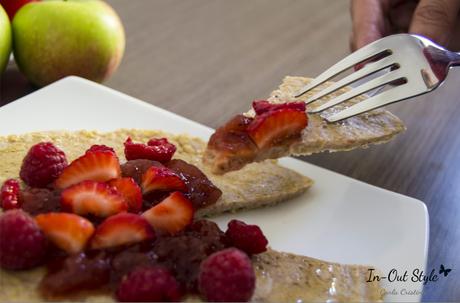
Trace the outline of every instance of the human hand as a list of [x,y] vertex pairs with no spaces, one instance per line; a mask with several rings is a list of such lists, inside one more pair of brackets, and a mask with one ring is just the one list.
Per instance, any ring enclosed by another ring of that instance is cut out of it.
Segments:
[[351,13],[353,24],[353,29],[350,41],[350,46],[353,51],[385,36],[400,33],[412,33],[422,35],[451,50],[460,50],[460,19],[459,15],[460,5],[460,0],[355,0],[351,0]]

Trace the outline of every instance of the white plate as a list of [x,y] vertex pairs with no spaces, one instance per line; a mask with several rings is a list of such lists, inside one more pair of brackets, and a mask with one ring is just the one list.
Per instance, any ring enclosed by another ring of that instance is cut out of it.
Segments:
[[[305,194],[291,201],[273,207],[220,216],[216,220],[223,229],[230,218],[238,218],[261,226],[267,236],[272,247],[279,250],[301,254],[336,262],[373,265],[386,274],[394,268],[401,274],[407,269],[411,275],[413,269],[425,270],[428,242],[428,215],[425,205],[418,200],[372,186],[307,163],[290,158],[283,158],[279,163],[314,179],[316,184]],[[120,128],[131,128],[160,129],[174,133],[186,133],[206,139],[211,135],[212,129],[108,88],[77,77],[69,77],[0,108],[0,135],[17,134],[34,131],[51,130],[73,130],[86,129],[108,131]],[[385,289],[396,294],[387,294],[385,299],[391,301],[419,301],[422,285],[409,280],[405,282],[390,282],[383,280]],[[405,290],[416,294],[400,294]]]

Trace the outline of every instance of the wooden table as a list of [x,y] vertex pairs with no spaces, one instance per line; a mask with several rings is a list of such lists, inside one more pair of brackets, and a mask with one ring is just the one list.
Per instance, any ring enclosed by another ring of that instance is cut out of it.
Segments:
[[[348,53],[348,40],[351,26],[348,11],[348,1],[296,0],[273,1],[261,0],[195,0],[191,1],[171,0],[110,0],[124,21],[127,37],[127,49],[119,71],[105,84],[113,88],[212,127],[216,127],[234,114],[246,110],[252,99],[266,97],[280,82],[285,75],[315,75]],[[439,268],[441,263],[453,270],[448,277],[424,288],[423,300],[449,301],[460,300],[460,176],[460,102],[457,91],[460,75],[458,70],[443,88],[429,97],[392,106],[389,108],[406,123],[408,130],[390,143],[363,150],[306,157],[307,161],[371,184],[422,200],[426,203],[430,216],[430,241],[428,269]],[[1,81],[0,106],[34,90],[18,72],[14,66],[10,66]]]

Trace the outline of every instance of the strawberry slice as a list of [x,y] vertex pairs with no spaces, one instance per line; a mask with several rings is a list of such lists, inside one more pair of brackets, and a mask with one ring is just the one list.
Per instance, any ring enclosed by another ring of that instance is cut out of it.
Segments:
[[104,220],[97,228],[91,241],[90,246],[93,249],[99,249],[135,243],[147,240],[155,239],[155,233],[147,220],[141,216],[129,213],[120,213]]
[[133,178],[128,177],[124,178],[114,179],[108,182],[109,185],[115,187],[118,191],[125,199],[128,205],[128,210],[131,212],[136,213],[140,211],[142,207],[142,194],[141,189],[137,183],[135,182]]
[[58,247],[70,254],[74,254],[83,251],[88,241],[93,234],[95,229],[92,223],[88,220],[78,215],[67,213],[48,213],[44,214],[36,215],[35,219],[40,228],[48,239]]
[[127,210],[128,206],[125,200],[119,192],[114,188],[104,183],[93,181],[83,181],[64,190],[61,194],[61,205],[62,209],[81,215],[91,214],[100,217],[107,217]]
[[156,230],[171,234],[175,234],[183,229],[193,221],[194,209],[192,203],[180,192],[176,191],[171,194],[165,199],[142,214],[152,226]]
[[186,191],[187,189],[185,182],[173,171],[165,167],[159,167],[151,166],[143,175],[141,184],[144,194],[154,191]]
[[105,151],[95,151],[89,152],[77,159],[73,161],[70,165],[66,167],[56,181],[55,184],[59,189],[63,189],[82,181],[89,180],[103,182],[120,177],[121,173],[120,165],[117,156],[113,153]]
[[267,112],[272,111],[289,108],[292,109],[305,112],[306,110],[306,104],[303,102],[290,102],[278,104],[268,102],[270,101],[262,100],[254,100],[252,106],[257,115],[261,115]]
[[269,147],[273,144],[278,144],[287,140],[299,138],[302,130],[307,126],[308,120],[306,113],[292,108],[283,108],[272,111],[268,111],[259,116],[256,116],[255,118],[248,127],[248,134],[260,150],[261,149]]

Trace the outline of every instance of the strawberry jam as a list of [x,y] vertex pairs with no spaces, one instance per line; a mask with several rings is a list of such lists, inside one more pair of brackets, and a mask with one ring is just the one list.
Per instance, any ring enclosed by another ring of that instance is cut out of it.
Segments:
[[64,257],[62,255],[48,265],[48,272],[41,282],[40,289],[45,298],[58,298],[69,294],[78,296],[81,291],[88,291],[97,288],[99,292],[111,292],[125,275],[137,268],[158,265],[168,268],[183,288],[189,292],[197,293],[197,279],[201,262],[213,253],[224,249],[228,246],[225,234],[213,221],[201,220],[195,222],[182,232],[174,236],[163,236],[153,241],[148,241],[134,245],[81,253]]
[[152,242],[147,242],[139,244],[133,245],[127,247],[117,248],[110,250],[105,250],[110,254],[111,258],[111,284],[118,284],[122,277],[129,273],[138,267],[145,267],[153,265],[157,263],[157,257],[152,249]]
[[199,168],[184,161],[179,159],[174,159],[165,164],[167,167],[175,172],[184,180],[187,187],[186,197],[190,199],[195,209],[197,209],[211,205],[217,202],[223,192],[213,184]]
[[46,298],[55,297],[77,292],[81,290],[88,290],[102,287],[108,283],[110,278],[110,265],[109,260],[104,252],[100,252],[93,255],[85,253],[81,253],[63,258],[59,258],[48,265],[48,272],[41,282],[40,286],[40,290]]
[[213,172],[220,173],[239,169],[248,163],[273,157],[269,150],[292,145],[296,140],[300,140],[302,131],[307,127],[308,121],[308,117],[306,113],[306,107],[304,102],[291,102],[280,104],[273,104],[263,100],[253,102],[253,108],[256,114],[254,118],[239,114],[232,118],[223,126],[217,129],[208,142],[207,151],[205,156],[205,160],[213,165]]
[[208,148],[211,149],[220,151],[230,156],[234,155],[244,159],[247,161],[251,161],[256,157],[257,147],[248,134],[247,129],[253,120],[253,118],[247,117],[241,114],[239,114],[226,123],[223,127],[218,128],[214,134],[211,137],[208,143]]
[[202,220],[194,223],[182,233],[173,237],[164,237],[159,239],[153,248],[158,258],[158,262],[164,265],[173,272],[181,285],[189,292],[197,292],[197,279],[201,262],[211,254],[227,247],[227,243],[225,235],[213,221]]
[[163,167],[163,165],[159,162],[151,160],[143,159],[139,159],[135,160],[131,160],[121,165],[122,176],[125,177],[129,177],[133,178],[136,182],[138,184],[142,183],[141,182],[142,176],[147,170],[149,168],[153,166],[159,167]]
[[[185,182],[187,189],[185,193],[186,197],[190,199],[195,209],[198,209],[216,203],[222,194],[221,190],[215,186],[199,168],[180,159],[174,159],[164,164],[155,161],[142,159],[131,160],[121,165],[122,175],[124,177],[132,177],[138,184],[142,184],[142,177],[151,166],[162,167],[166,166],[179,176]],[[170,192],[166,191],[155,191],[155,192],[144,194],[143,199],[143,210],[145,210],[160,202],[169,195]]]
[[21,193],[22,209],[32,215],[36,215],[51,212],[55,212],[60,210],[60,191],[56,190],[52,190],[44,188],[25,188]]

